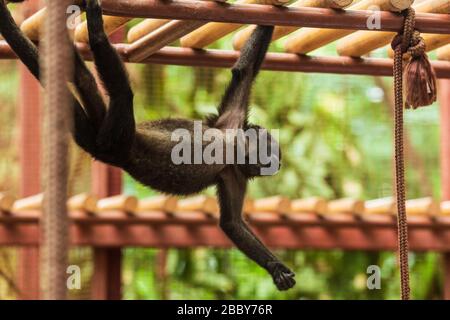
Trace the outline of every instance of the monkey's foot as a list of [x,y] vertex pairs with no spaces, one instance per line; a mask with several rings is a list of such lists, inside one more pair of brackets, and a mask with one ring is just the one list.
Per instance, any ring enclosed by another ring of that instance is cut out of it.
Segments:
[[275,261],[267,263],[267,268],[269,272],[272,276],[275,284],[280,291],[284,291],[289,289],[293,287],[296,283],[295,278],[295,273],[281,263],[282,262]]

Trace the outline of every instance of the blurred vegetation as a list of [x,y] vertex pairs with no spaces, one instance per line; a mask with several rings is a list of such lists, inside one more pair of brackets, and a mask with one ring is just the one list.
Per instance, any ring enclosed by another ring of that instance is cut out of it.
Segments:
[[[326,198],[355,197],[363,199],[373,199],[392,195],[392,123],[390,93],[391,79],[356,76],[270,72],[263,71],[260,75],[253,91],[251,106],[251,121],[268,128],[279,129],[283,157],[282,170],[275,176],[253,181],[248,191],[255,198],[280,194],[294,198],[321,196]],[[235,249],[227,250],[206,248],[161,250],[155,249],[129,248],[124,250],[124,297],[130,299],[397,299],[399,295],[399,278],[395,254],[391,252],[297,251],[280,250],[276,253],[296,272],[298,285],[292,290],[281,293],[276,291],[271,279],[265,272]],[[215,111],[230,76],[229,70],[151,65],[131,65],[129,70],[135,93],[135,114],[140,121],[165,117],[181,117],[198,118]],[[439,112],[436,106],[406,112],[406,141],[408,198],[428,196],[440,198],[439,157]],[[19,173],[17,147],[18,131],[17,124],[18,74],[15,62],[0,61],[0,107],[2,111],[0,138],[0,189],[17,193]],[[413,299],[431,299],[442,297],[441,255],[431,252],[427,253],[411,253],[412,283]],[[87,190],[89,186],[89,158],[72,145],[71,177],[69,181],[71,193]],[[0,249],[0,298],[10,298],[14,296],[15,249]],[[89,278],[92,273],[91,253],[89,249],[74,249],[70,256],[72,262],[83,266],[83,292],[72,293],[73,298],[89,298]],[[370,290],[366,289],[367,267],[374,264],[380,266],[382,273],[382,290]],[[145,197],[156,193],[125,177],[125,192]],[[333,45],[319,50],[316,54],[336,54]],[[214,46],[230,49],[230,36]],[[206,193],[215,194],[213,188]],[[279,50],[276,44],[271,50]]]
[[[249,189],[250,195],[255,198],[279,194],[294,198],[321,196],[331,199],[350,196],[367,200],[392,195],[392,125],[389,79],[357,76],[262,72],[254,89],[251,110],[251,120],[268,128],[279,129],[283,155],[282,171],[276,176],[253,181]],[[124,278],[126,298],[214,299],[218,298],[259,299],[396,299],[398,295],[398,274],[395,254],[390,252],[361,252],[279,251],[278,253],[297,273],[298,286],[286,293],[277,292],[267,274],[236,250],[220,250],[203,248],[183,250],[127,249],[125,253],[125,270]],[[172,116],[186,116],[199,117],[214,111],[229,78],[229,71],[216,69],[152,66],[132,66],[130,70],[136,93],[136,114],[141,120]],[[438,127],[439,115],[437,106],[406,113],[407,136],[406,153],[412,156],[408,161],[408,194],[410,198],[428,196],[440,197]],[[413,298],[439,298],[441,293],[440,255],[432,253],[420,254],[412,253],[411,257]],[[374,264],[380,266],[382,273],[382,290],[366,290],[366,268]],[[126,178],[126,191],[141,196],[148,196],[152,192]],[[161,272],[161,261],[166,261],[166,268]],[[156,102],[164,102],[166,107],[162,107]]]

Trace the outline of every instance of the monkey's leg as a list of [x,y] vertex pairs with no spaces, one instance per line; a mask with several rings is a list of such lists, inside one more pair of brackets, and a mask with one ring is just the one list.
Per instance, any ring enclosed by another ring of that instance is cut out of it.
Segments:
[[133,111],[133,94],[125,67],[120,57],[110,43],[103,27],[102,10],[97,0],[86,0],[86,10],[89,38],[89,43],[94,56],[94,61],[100,76],[110,97],[110,105],[104,121],[100,129],[97,139],[97,146],[101,148],[102,152],[107,153],[114,157],[119,163],[126,160],[135,135],[135,121]]
[[218,193],[221,211],[220,222],[220,226],[227,235],[244,254],[264,268],[272,275],[274,282],[279,290],[287,290],[295,285],[294,273],[285,266],[268,250],[250,229],[242,219],[242,209],[246,186],[246,179],[235,167],[227,167],[220,175],[220,180],[218,184]]

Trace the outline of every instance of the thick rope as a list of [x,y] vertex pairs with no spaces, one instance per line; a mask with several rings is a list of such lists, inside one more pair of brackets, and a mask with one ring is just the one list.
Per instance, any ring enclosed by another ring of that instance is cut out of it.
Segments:
[[406,198],[404,154],[403,145],[404,132],[403,121],[403,110],[404,106],[403,95],[403,56],[406,52],[412,57],[405,69],[406,85],[406,108],[415,108],[428,105],[436,100],[436,82],[434,72],[425,53],[425,44],[418,31],[414,29],[415,25],[415,13],[414,9],[410,8],[404,11],[405,17],[403,32],[398,34],[393,40],[391,45],[394,50],[394,65],[393,69],[394,81],[395,105],[395,162],[396,196],[398,220],[398,246],[400,266],[401,282],[401,296],[402,300],[410,300],[409,267],[408,254],[409,250],[408,237],[408,226],[405,205]]
[[409,250],[408,239],[408,231],[407,218],[405,206],[406,196],[404,174],[405,170],[404,165],[403,134],[403,92],[402,88],[403,84],[402,56],[401,47],[399,46],[395,49],[394,64],[394,80],[395,102],[395,162],[396,194],[398,221],[398,239],[401,280],[401,296],[403,300],[409,300],[410,296],[409,277],[409,269],[408,254]]
[[68,152],[68,143],[69,131],[68,122],[71,99],[64,79],[68,79],[73,67],[72,51],[66,29],[66,11],[72,0],[46,0],[47,10],[47,16],[45,20],[45,30],[43,42],[43,53],[41,63],[44,67],[43,72],[46,91],[45,96],[43,149],[44,157],[43,175],[44,181],[44,207],[42,221],[41,287],[43,299],[54,300],[66,299],[66,277],[68,242],[68,225],[66,204],[67,192]]

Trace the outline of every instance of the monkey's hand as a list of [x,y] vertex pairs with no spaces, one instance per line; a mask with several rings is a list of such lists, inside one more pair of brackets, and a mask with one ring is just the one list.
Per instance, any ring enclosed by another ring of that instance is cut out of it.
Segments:
[[280,262],[278,261],[274,261],[267,264],[267,269],[272,276],[275,284],[280,291],[284,291],[289,289],[293,287],[296,283],[294,279],[295,275],[292,271]]

